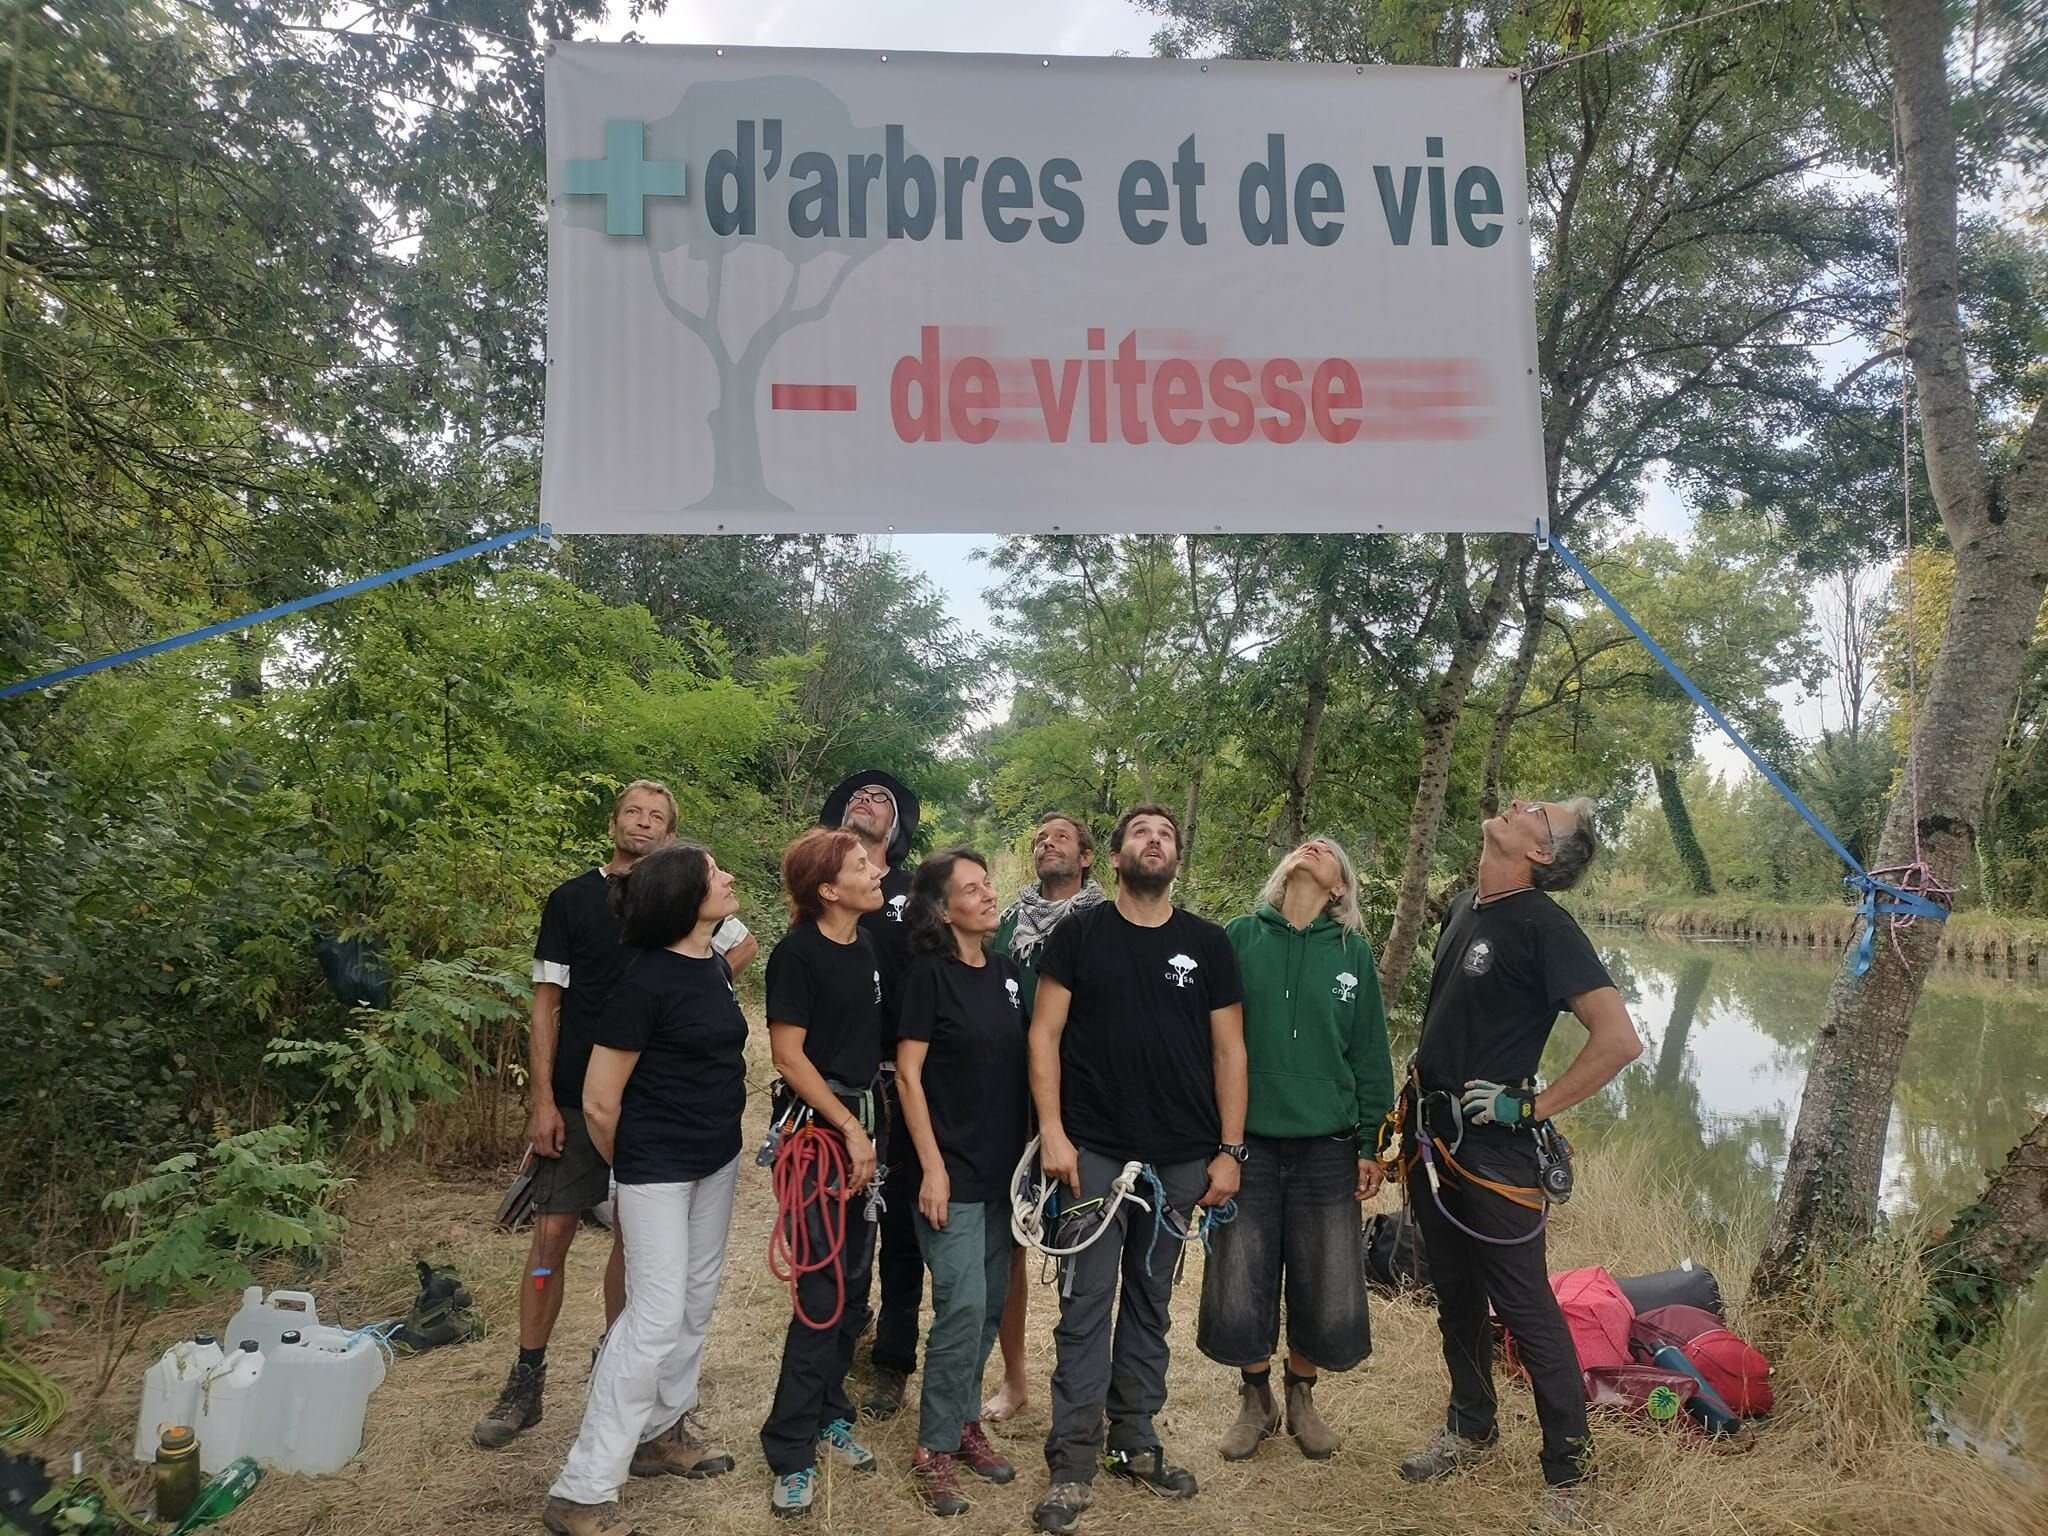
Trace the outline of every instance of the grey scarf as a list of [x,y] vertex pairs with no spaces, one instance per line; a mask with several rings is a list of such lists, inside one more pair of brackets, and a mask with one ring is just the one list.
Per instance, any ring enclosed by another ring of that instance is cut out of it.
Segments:
[[1060,922],[1072,912],[1083,911],[1106,900],[1105,891],[1089,877],[1072,897],[1057,901],[1045,899],[1036,884],[1026,887],[1004,918],[1015,917],[1015,926],[1009,947],[1009,955],[1022,966],[1035,966],[1040,948]]

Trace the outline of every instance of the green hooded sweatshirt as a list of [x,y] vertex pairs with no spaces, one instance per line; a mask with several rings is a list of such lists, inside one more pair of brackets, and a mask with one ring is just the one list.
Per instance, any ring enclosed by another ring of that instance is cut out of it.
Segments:
[[1370,944],[1325,915],[1297,931],[1275,907],[1262,903],[1254,913],[1234,919],[1226,926],[1241,972],[1249,1082],[1248,1133],[1262,1137],[1291,1138],[1357,1133],[1362,1156],[1370,1155],[1376,1132],[1394,1097],[1393,1073],[1384,1011]]

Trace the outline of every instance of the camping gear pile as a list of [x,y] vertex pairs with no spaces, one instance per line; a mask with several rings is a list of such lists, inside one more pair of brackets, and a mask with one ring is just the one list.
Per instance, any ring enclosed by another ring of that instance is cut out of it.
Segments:
[[[1642,1276],[1617,1278],[1600,1266],[1563,1272],[1550,1278],[1578,1352],[1589,1406],[1645,1416],[1660,1423],[1684,1419],[1713,1437],[1739,1434],[1745,1420],[1766,1416],[1775,1404],[1768,1359],[1728,1328],[1718,1283],[1711,1271],[1688,1260],[1676,1268]],[[1369,1286],[1388,1296],[1430,1291],[1429,1262],[1417,1224],[1406,1207],[1369,1216],[1361,1230],[1361,1260]],[[1502,1332],[1509,1363],[1513,1365],[1512,1339]]]
[[[1682,1412],[1695,1427],[1717,1438],[1739,1433],[1745,1420],[1767,1415],[1775,1404],[1768,1359],[1727,1327],[1717,1285],[1710,1271],[1688,1263],[1683,1268],[1623,1281],[1597,1266],[1555,1274],[1550,1278],[1579,1357],[1589,1405],[1635,1412],[1668,1422]],[[1667,1301],[1672,1294],[1693,1300]]]

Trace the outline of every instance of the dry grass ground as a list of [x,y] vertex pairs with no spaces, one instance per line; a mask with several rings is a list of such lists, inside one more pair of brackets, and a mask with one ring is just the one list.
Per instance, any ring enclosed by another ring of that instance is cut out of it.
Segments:
[[[273,1474],[223,1529],[235,1536],[336,1536],[378,1532],[482,1536],[537,1530],[540,1502],[576,1431],[589,1348],[602,1325],[598,1281],[608,1236],[588,1229],[572,1252],[545,1422],[506,1451],[488,1455],[469,1444],[468,1427],[495,1394],[513,1350],[513,1310],[526,1239],[491,1230],[499,1179],[446,1177],[394,1162],[367,1176],[351,1195],[347,1245],[312,1283],[325,1314],[361,1322],[404,1306],[415,1252],[458,1266],[496,1330],[487,1340],[398,1362],[371,1402],[364,1452],[345,1473],[321,1481]],[[1612,1531],[1711,1536],[2032,1535],[2048,1531],[2048,1493],[1977,1457],[1928,1444],[1879,1348],[1853,1347],[1812,1320],[1792,1320],[1777,1334],[1780,1414],[1723,1449],[1682,1433],[1612,1424],[1599,1430],[1599,1524]],[[1106,1485],[1084,1531],[1143,1529],[1157,1536],[1371,1532],[1485,1536],[1528,1529],[1538,1493],[1534,1422],[1526,1391],[1505,1388],[1502,1452],[1467,1480],[1416,1490],[1398,1480],[1398,1459],[1437,1422],[1445,1390],[1432,1313],[1417,1303],[1374,1300],[1375,1353],[1363,1369],[1326,1381],[1318,1398],[1347,1443],[1335,1461],[1312,1465],[1280,1439],[1247,1464],[1224,1465],[1212,1448],[1234,1412],[1234,1375],[1201,1358],[1192,1345],[1200,1256],[1193,1256],[1176,1297],[1171,1400],[1160,1422],[1168,1446],[1201,1478],[1202,1496],[1179,1506]],[[633,1482],[625,1506],[645,1534],[769,1532],[768,1479],[754,1435],[771,1392],[788,1298],[764,1265],[771,1206],[766,1175],[747,1164],[704,1385],[704,1409],[740,1460],[736,1473],[707,1483]],[[1553,1264],[1603,1262],[1621,1273],[1659,1268],[1688,1252],[1734,1279],[1747,1267],[1687,1221],[1623,1154],[1583,1158],[1580,1196],[1554,1223]],[[66,1462],[73,1447],[140,1489],[124,1458],[144,1364],[171,1339],[224,1324],[233,1299],[223,1297],[149,1318],[103,1400],[87,1404],[106,1325],[72,1321],[33,1342],[33,1355],[72,1391],[77,1407],[40,1452]],[[815,1523],[850,1534],[942,1528],[917,1505],[907,1479],[915,1411],[869,1431],[882,1473],[827,1480]],[[1042,1482],[1052,1295],[1033,1289],[1034,1402],[997,1437],[1021,1469],[1017,1485],[983,1491],[971,1513],[945,1527],[960,1536],[1023,1531]],[[2038,1360],[2009,1358],[1992,1369],[1997,1407],[2035,1408],[2048,1377]]]

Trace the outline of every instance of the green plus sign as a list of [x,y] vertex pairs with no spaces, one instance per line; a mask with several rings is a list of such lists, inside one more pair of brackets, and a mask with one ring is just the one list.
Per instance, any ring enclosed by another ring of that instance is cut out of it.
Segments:
[[683,197],[685,193],[685,165],[679,161],[648,161],[643,158],[644,130],[640,120],[608,120],[605,127],[605,157],[601,160],[574,160],[567,162],[565,189],[569,195],[600,195],[606,198],[606,234],[617,236],[643,236],[643,198],[651,196]]

